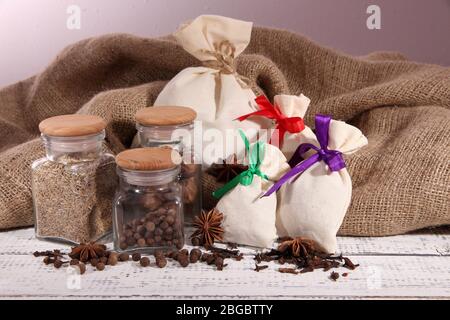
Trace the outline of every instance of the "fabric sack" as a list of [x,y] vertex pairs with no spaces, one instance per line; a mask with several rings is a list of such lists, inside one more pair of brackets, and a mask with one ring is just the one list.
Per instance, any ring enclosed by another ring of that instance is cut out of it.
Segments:
[[[248,79],[238,74],[235,68],[235,58],[244,51],[250,41],[252,29],[252,23],[219,16],[204,15],[181,27],[174,35],[178,43],[188,52],[201,62],[203,66],[186,68],[177,74],[164,88],[155,101],[154,106],[174,105],[192,107],[197,113],[197,119],[203,122],[203,132],[213,129],[210,133],[205,135],[202,142],[203,157],[202,162],[206,167],[222,159],[226,159],[234,153],[240,155],[244,150],[244,146],[238,137],[232,137],[233,143],[226,142],[226,130],[230,129],[228,133],[236,133],[238,128],[244,129],[252,142],[255,138],[257,131],[261,126],[268,127],[270,122],[259,119],[242,124],[234,121],[239,115],[256,110],[254,102],[255,95],[248,85]],[[212,134],[219,133],[216,139],[209,141]]]
[[[306,131],[299,134],[300,145],[289,162],[292,169],[281,178],[267,193],[271,197],[274,191],[279,189],[279,203],[277,211],[277,231],[280,236],[288,236],[293,237],[302,236],[315,240],[327,253],[335,253],[337,244],[336,235],[342,223],[347,210],[350,204],[352,191],[352,183],[342,155],[354,153],[368,143],[367,139],[360,130],[341,121],[335,121],[326,116],[316,115],[316,140],[311,143],[310,131]],[[315,152],[305,160],[301,157],[311,153],[311,150]]]
[[258,247],[270,247],[276,239],[277,235],[275,223],[276,219],[277,198],[276,194],[266,197],[262,197],[265,191],[284,173],[290,169],[287,160],[278,148],[260,141],[250,145],[246,137],[241,131],[243,140],[249,155],[249,169],[242,173],[220,189],[214,192],[214,196],[220,198],[216,207],[223,215],[223,219],[222,226],[224,230],[223,241]]

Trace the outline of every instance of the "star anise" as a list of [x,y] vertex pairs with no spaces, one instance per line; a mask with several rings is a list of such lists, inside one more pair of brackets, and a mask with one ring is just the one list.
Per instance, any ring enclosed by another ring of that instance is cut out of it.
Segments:
[[215,241],[222,241],[224,231],[221,225],[223,218],[223,214],[215,208],[207,212],[203,210],[199,216],[195,216],[193,223],[196,229],[190,238],[200,238],[201,242],[206,246],[212,246]]
[[278,247],[278,251],[283,253],[287,251],[291,253],[293,257],[308,257],[312,253],[318,251],[316,244],[313,240],[300,237],[290,240],[283,241]]
[[77,259],[83,262],[85,262],[89,261],[94,258],[99,258],[104,257],[106,253],[106,249],[107,249],[105,245],[96,243],[95,242],[92,242],[88,243],[82,243],[75,247],[73,247],[69,255],[69,257],[73,259]]
[[241,164],[239,164],[237,158],[236,154],[233,154],[231,161],[222,160],[222,164],[213,164],[207,169],[207,173],[215,177],[217,182],[226,183],[228,182],[241,173],[248,169],[248,166]]

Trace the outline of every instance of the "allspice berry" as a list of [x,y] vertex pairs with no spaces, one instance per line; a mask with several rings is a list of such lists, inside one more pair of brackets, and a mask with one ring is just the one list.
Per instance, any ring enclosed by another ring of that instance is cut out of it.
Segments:
[[189,260],[187,255],[179,254],[178,255],[178,260],[179,264],[183,267],[187,267],[189,264]]
[[105,268],[105,264],[101,262],[98,262],[96,266],[96,269],[99,271],[103,271]]
[[195,237],[191,239],[191,242],[193,246],[200,246],[201,243],[199,238],[197,237]]
[[118,254],[116,253],[111,253],[109,256],[107,263],[108,265],[112,265],[113,266],[117,264],[118,260]]
[[139,253],[133,253],[132,256],[132,260],[136,262],[140,260],[141,258],[141,254]]
[[200,259],[202,254],[201,250],[197,249],[192,249],[189,256],[190,260],[190,263],[196,263]]
[[165,257],[160,257],[156,259],[156,264],[159,268],[163,268],[167,265],[167,261]]
[[121,253],[119,256],[119,261],[128,261],[129,259],[129,254],[127,253]]
[[158,251],[157,249],[154,253],[155,258],[162,257],[164,257],[164,253],[163,251],[158,249]]
[[103,258],[102,256],[99,260],[99,262],[101,262],[106,265],[108,260],[108,259],[105,255]]
[[94,267],[98,264],[99,260],[96,258],[92,258],[90,261],[91,265]]
[[140,260],[140,265],[143,267],[148,267],[150,264],[150,259],[147,257],[142,257]]

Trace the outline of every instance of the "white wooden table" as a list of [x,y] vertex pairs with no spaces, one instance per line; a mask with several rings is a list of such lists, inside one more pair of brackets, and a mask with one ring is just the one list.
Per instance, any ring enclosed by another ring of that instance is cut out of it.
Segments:
[[[201,299],[239,298],[252,299],[304,299],[419,298],[450,298],[450,228],[442,228],[426,233],[380,238],[365,238],[343,237],[339,238],[339,249],[361,266],[354,271],[350,271],[347,278],[340,277],[335,283],[328,278],[330,273],[319,270],[301,275],[282,274],[276,271],[279,266],[271,262],[270,268],[259,272],[254,271],[253,250],[240,248],[246,255],[244,260],[238,262],[227,259],[228,265],[221,273],[203,263],[193,264],[181,269],[175,262],[169,262],[167,267],[161,270],[153,265],[145,269],[133,262],[121,263],[114,267],[108,266],[104,272],[95,271],[89,265],[87,273],[81,277],[68,272],[68,268],[55,269],[42,263],[42,258],[33,257],[32,252],[59,248],[68,250],[66,246],[35,240],[33,228],[0,233],[0,299],[72,299],[76,298],[127,299],[169,299],[178,298]],[[349,272],[346,268],[338,273]]]

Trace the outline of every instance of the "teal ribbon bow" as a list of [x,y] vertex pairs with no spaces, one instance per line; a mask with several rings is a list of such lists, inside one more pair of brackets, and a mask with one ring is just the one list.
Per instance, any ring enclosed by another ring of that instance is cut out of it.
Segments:
[[248,139],[243,131],[239,130],[240,135],[244,142],[246,151],[250,155],[249,168],[237,176],[222,187],[212,193],[215,198],[219,199],[229,191],[231,190],[239,184],[246,186],[250,185],[253,181],[254,176],[256,175],[268,181],[268,177],[260,170],[260,166],[263,160],[264,155],[265,145],[263,141],[257,141],[250,152],[250,144]]

